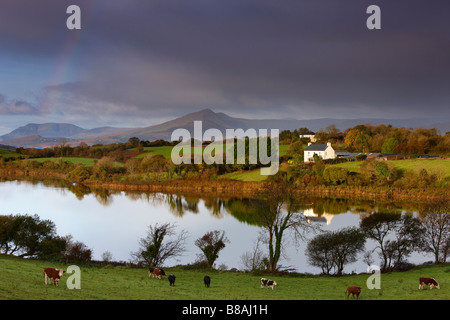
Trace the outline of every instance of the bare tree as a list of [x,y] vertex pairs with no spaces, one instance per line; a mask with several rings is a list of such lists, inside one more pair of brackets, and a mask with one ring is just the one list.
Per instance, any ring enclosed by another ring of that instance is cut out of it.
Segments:
[[436,264],[442,262],[446,262],[450,241],[450,215],[448,212],[448,206],[436,202],[431,208],[428,208],[429,212],[421,221],[424,229],[422,230],[421,235],[420,248],[424,251],[434,254]]
[[262,241],[262,237],[258,237],[255,245],[252,252],[245,252],[241,257],[241,262],[245,269],[250,271],[261,270],[266,269],[265,262],[267,259],[263,254],[260,247]]
[[176,224],[166,223],[161,225],[157,224],[153,226],[150,225],[145,238],[141,238],[139,242],[140,248],[138,251],[132,254],[138,263],[150,266],[159,266],[163,264],[166,259],[180,255],[185,251],[185,242],[188,236],[188,231],[183,230],[177,235],[176,230]]

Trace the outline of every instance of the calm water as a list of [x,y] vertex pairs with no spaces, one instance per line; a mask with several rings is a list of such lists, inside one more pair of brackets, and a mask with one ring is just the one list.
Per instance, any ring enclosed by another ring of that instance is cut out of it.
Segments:
[[[93,259],[100,260],[105,251],[111,252],[115,261],[131,261],[131,253],[139,249],[139,239],[145,237],[148,226],[158,223],[177,223],[177,230],[187,230],[189,234],[184,255],[175,259],[166,260],[165,266],[193,263],[201,252],[194,244],[195,240],[211,230],[223,230],[230,241],[220,253],[215,266],[223,264],[230,268],[242,269],[241,256],[246,252],[252,251],[261,228],[236,218],[227,200],[188,197],[160,194],[130,193],[120,192],[112,193],[75,193],[66,188],[47,186],[42,183],[16,182],[0,182],[0,215],[17,214],[36,214],[42,219],[49,219],[55,223],[58,235],[63,236],[70,234],[74,240],[83,242],[93,250]],[[349,226],[358,226],[364,210],[360,205],[350,205],[344,201],[324,201],[305,199],[304,209],[299,213],[310,217],[311,224],[319,224],[323,230],[335,230]],[[320,269],[309,265],[304,254],[306,243],[296,246],[287,239],[287,249],[280,263],[284,266],[291,266],[299,272],[319,273]],[[345,271],[365,272],[368,266],[361,261],[348,266]],[[430,256],[415,254],[408,261],[418,263],[431,260]],[[367,241],[366,250],[374,248],[373,243]],[[234,200],[233,205],[239,204],[239,200]],[[374,253],[375,264],[379,259]]]

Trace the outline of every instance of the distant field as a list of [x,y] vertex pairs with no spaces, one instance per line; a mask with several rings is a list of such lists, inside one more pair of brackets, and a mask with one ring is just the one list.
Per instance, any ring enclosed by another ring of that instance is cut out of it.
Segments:
[[94,166],[95,162],[99,160],[98,159],[88,158],[68,157],[57,157],[53,158],[41,158],[31,159],[42,163],[48,160],[51,161],[56,161],[60,160],[67,161],[73,164],[81,164],[88,167]]
[[[450,300],[450,264],[419,266],[407,272],[395,272],[381,275],[381,289],[369,290],[366,285],[369,274],[337,277],[322,277],[311,275],[290,274],[292,275],[268,274],[257,275],[249,273],[208,270],[185,270],[179,267],[165,269],[166,274],[173,273],[176,277],[175,286],[170,287],[167,278],[159,279],[149,278],[147,269],[120,267],[81,267],[80,281],[81,289],[67,289],[67,281],[70,274],[64,274],[58,287],[44,284],[43,268],[50,266],[66,270],[68,265],[0,256],[0,266],[2,273],[0,279],[0,300],[140,300],[285,300],[346,300],[344,293],[348,286],[355,285],[362,287],[361,300]],[[441,289],[430,289],[418,290],[419,276],[433,276],[440,283]],[[260,277],[270,278],[278,283],[275,289],[260,288]],[[203,278],[206,273],[211,277],[211,288],[204,288]]]
[[[412,170],[418,172],[422,169],[426,169],[430,173],[441,171],[444,175],[444,177],[450,177],[450,159],[438,159],[434,160],[430,159],[406,159],[402,160],[388,160],[387,163],[392,163],[399,170],[405,171],[406,170]],[[347,162],[334,165],[337,166],[342,167],[354,172],[360,172],[360,166],[363,161],[354,161],[352,162]]]
[[224,175],[224,177],[228,177],[230,179],[242,181],[251,181],[255,182],[262,181],[266,180],[268,176],[266,175],[261,175],[260,173],[260,169],[256,169],[258,170],[244,171],[238,171],[230,173]]
[[[158,147],[144,147],[143,150],[146,153],[143,153],[137,156],[136,158],[142,158],[148,155],[162,155],[166,158],[170,158],[171,156],[172,146],[162,146]],[[136,150],[138,149],[134,148],[130,150]]]
[[4,150],[5,149],[0,149],[0,157],[6,158],[11,157],[23,157],[23,155],[10,151]]
[[[142,158],[148,155],[162,155],[166,158],[170,158],[171,157],[171,153],[173,146],[162,146],[158,147],[144,147],[143,150],[145,153],[140,154],[135,158]],[[281,145],[279,146],[280,152],[280,157],[286,154],[287,150],[290,147],[287,145]],[[195,150],[192,146],[191,150],[192,154]],[[226,146],[224,143],[224,153],[226,150]],[[131,149],[129,150],[138,150],[135,148]]]

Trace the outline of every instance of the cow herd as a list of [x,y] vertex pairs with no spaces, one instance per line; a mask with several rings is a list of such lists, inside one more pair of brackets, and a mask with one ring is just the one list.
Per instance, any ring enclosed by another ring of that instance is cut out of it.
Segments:
[[[152,267],[153,268],[149,268],[149,271],[148,276],[154,278],[161,279],[162,277],[166,277],[166,274],[162,268],[158,268]],[[174,287],[175,283],[176,277],[174,274],[170,274],[167,278],[169,281],[169,285]],[[208,275],[205,275],[204,279],[204,283],[205,287],[209,288],[210,287],[211,279]]]
[[[53,279],[53,285],[58,286],[60,279],[65,271],[61,269],[57,269],[50,267],[45,267],[44,270],[44,282],[46,286]],[[419,291],[425,285],[429,286],[431,291],[434,287],[440,290],[440,286],[434,278],[426,277],[419,277]],[[355,286],[349,286],[345,292],[347,300],[351,294],[353,298],[358,300],[361,293],[361,287]],[[149,269],[148,276],[154,278],[161,279],[167,275],[162,268],[157,268],[153,267]],[[264,278],[260,278],[260,284],[261,288],[270,287],[273,291],[274,287],[278,285],[276,281]],[[174,274],[170,274],[167,278],[170,286],[174,286],[176,277]],[[211,279],[208,275],[204,275],[204,284],[206,288],[209,288],[211,283]]]

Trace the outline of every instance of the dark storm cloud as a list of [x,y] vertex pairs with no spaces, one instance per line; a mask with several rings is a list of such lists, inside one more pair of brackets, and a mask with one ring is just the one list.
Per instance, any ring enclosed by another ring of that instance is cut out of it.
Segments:
[[[44,93],[56,98],[43,97],[40,107],[44,110],[56,107],[43,104],[50,100],[64,105],[64,115],[82,113],[128,117],[134,114],[140,117],[150,116],[178,115],[206,107],[236,115],[306,118],[374,116],[378,117],[425,116],[431,113],[449,117],[450,57],[449,17],[450,3],[446,1],[377,1],[382,13],[382,29],[371,31],[366,28],[366,9],[373,1],[352,0],[284,1],[267,0],[175,1],[171,0],[145,1],[46,1],[16,1],[6,4],[7,10],[0,10],[1,51],[32,59],[39,57],[47,63],[58,60],[66,45],[79,36],[69,67],[77,70],[78,77],[70,82],[50,83]],[[65,9],[70,4],[78,4],[82,11],[82,30],[72,32],[65,29]]]

